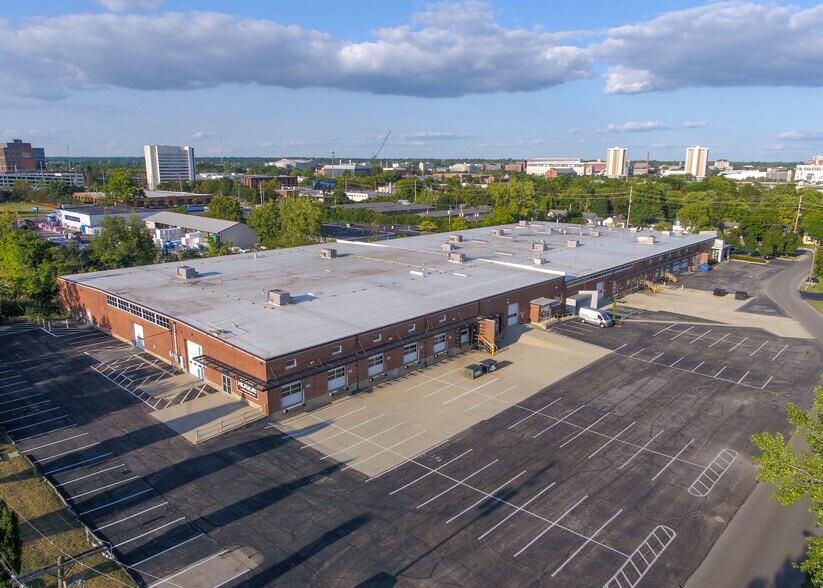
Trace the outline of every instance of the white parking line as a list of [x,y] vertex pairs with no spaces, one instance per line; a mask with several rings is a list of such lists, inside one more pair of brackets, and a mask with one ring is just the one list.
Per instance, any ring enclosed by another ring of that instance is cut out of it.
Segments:
[[728,332],[727,334],[724,334],[721,338],[714,341],[714,343],[710,344],[708,347],[710,348],[714,346],[719,343],[725,339],[729,336]]
[[[229,552],[227,550],[223,550],[193,564],[179,571],[172,575],[166,577],[152,584],[150,584],[148,588],[153,588],[168,583],[173,579],[192,569]],[[244,570],[243,573],[247,573],[248,570]]]
[[71,496],[72,500],[75,500],[84,496],[98,492],[104,490],[127,483],[135,480],[140,479],[140,476],[134,476],[129,478],[116,482],[79,494]]
[[640,452],[648,447],[664,430],[661,430],[645,444],[641,447],[628,459],[622,465],[617,468],[622,469],[632,461]]
[[133,518],[161,507],[170,503],[164,501],[157,505],[150,507],[139,512],[96,528],[91,532],[97,532]]
[[673,341],[674,340],[683,335],[695,327],[692,325],[683,331],[674,336],[671,340]]
[[559,446],[561,448],[570,443],[579,437],[586,432],[590,431],[592,427],[607,417],[611,413],[606,413],[588,426],[584,429],[582,429],[575,434],[575,435]]
[[678,325],[675,323],[659,331],[652,336],[655,337],[672,328]]
[[367,457],[358,462],[356,461],[347,465],[340,470],[344,471],[353,467],[355,467],[393,449],[425,433],[427,431],[423,430],[411,436],[388,447],[380,450],[378,452]]
[[449,487],[445,490],[430,498],[416,507],[417,510],[429,504],[435,500],[443,496],[455,488],[462,485],[470,479],[498,462],[500,459],[495,459],[461,480],[456,481],[453,485]]
[[127,540],[111,546],[114,548],[119,548],[130,543],[140,539],[155,532],[185,520],[187,519],[184,517],[179,517],[179,518],[137,536]]
[[59,484],[53,485],[56,487],[62,487],[69,484],[86,479],[90,478],[109,471],[120,468],[125,466],[125,463],[120,463],[122,464],[115,465],[99,471],[75,478]]
[[17,398],[10,400],[0,402],[0,405],[2,405],[14,403],[40,396],[43,396],[43,393],[35,393],[37,394],[33,394],[25,396],[21,398]]
[[562,397],[558,397],[558,398],[547,404],[541,408],[536,411],[532,411],[529,415],[509,426],[507,429],[510,430],[518,425],[539,414],[542,414],[542,411],[559,401]]
[[406,459],[392,467],[377,474],[365,480],[366,483],[370,482],[410,462],[420,457],[426,453],[431,451],[440,446],[450,441],[449,439],[446,439],[437,444],[418,453],[409,458]]
[[175,545],[137,562],[131,565],[132,569],[133,568],[162,555],[180,547],[197,539],[201,537],[205,536],[205,533],[200,533]]
[[765,389],[766,385],[767,385],[772,381],[773,377],[769,377],[768,379],[761,388],[762,389],[760,390]]
[[4,397],[20,393],[20,392],[24,392],[28,390],[34,390],[35,388],[31,386],[26,386],[28,387],[21,388],[0,394],[0,397]]
[[500,396],[509,391],[517,387],[517,385],[513,385],[496,394],[493,396],[488,397],[474,405],[468,408],[463,411],[464,413],[469,411],[491,400],[496,399]]
[[705,362],[703,361],[701,361],[696,367],[691,370],[692,372],[696,372],[696,370],[700,368]]
[[41,433],[27,437],[15,440],[16,443],[21,443],[25,441],[49,435],[53,433],[72,428],[77,426],[77,422],[72,424],[56,428],[46,432]]
[[77,448],[61,453],[45,458],[35,460],[39,463],[42,463],[60,457],[78,452],[90,447],[96,446],[100,444],[99,442],[95,442],[88,445]]
[[25,383],[24,379],[20,376],[11,376],[11,377],[0,380],[1,381],[5,382],[12,379],[22,380],[18,382],[13,382],[5,384],[0,385],[0,389],[14,386],[18,386]]
[[0,421],[0,424],[4,425],[13,422],[26,419],[32,417],[42,414],[62,409],[59,407],[53,407],[47,409],[41,410],[17,417]]
[[214,588],[221,588],[225,585],[242,576],[249,573],[249,570],[245,570],[240,572],[228,579],[213,587]]
[[112,451],[104,454],[78,462],[77,463],[65,466],[52,470],[43,473],[44,476],[49,475],[63,471],[101,459],[113,455]]
[[[365,438],[361,438],[361,440],[354,444],[332,453],[327,454],[321,458],[321,461],[333,456],[340,454],[369,441],[379,436],[405,424],[405,422],[401,422],[394,425],[375,434]],[[348,431],[352,431],[349,428]]]
[[51,422],[63,419],[68,417],[68,415],[62,415],[62,416],[31,424],[15,428],[16,429],[10,429],[6,430],[6,433],[10,433],[34,427]]
[[81,437],[90,434],[87,432],[79,434],[61,440],[52,442],[32,448],[24,449],[26,453],[34,451],[50,446],[58,444]]
[[481,540],[516,514],[524,509],[532,502],[556,485],[556,481],[551,483],[521,505],[516,507],[514,511],[510,513],[504,518],[492,527],[479,536],[477,539]]
[[669,366],[670,367],[674,367],[678,363],[684,359],[684,357],[681,357]]
[[750,357],[754,356],[757,352],[761,350],[765,345],[769,343],[769,341],[768,340],[763,343],[763,344],[750,354]]
[[689,446],[695,439],[691,439],[677,454],[670,459],[667,463],[655,476],[650,479],[653,481],[658,477],[678,458]]
[[[326,442],[331,440],[359,427],[369,423],[386,416],[384,412],[383,414],[378,415],[367,420],[352,426],[347,429],[334,434],[329,437],[310,443],[302,445],[301,449],[309,448]],[[342,418],[342,417],[334,419],[334,423]]]
[[[432,378],[406,389],[405,392],[408,392],[417,388],[425,385],[430,383],[436,378]],[[440,375],[441,378],[454,373],[461,371],[462,368],[459,368]],[[428,378],[430,377],[423,374],[421,374]]]
[[727,366],[724,366],[712,377],[716,378],[725,370]]
[[493,378],[495,379],[489,381],[474,388],[469,389],[455,397],[443,402],[442,405],[447,405],[467,395],[471,394],[484,387],[494,383],[498,381],[498,378]]
[[550,525],[542,531],[534,538],[517,552],[513,556],[517,557],[529,548],[533,544],[553,528],[564,518],[589,497],[586,495],[573,505],[558,518],[550,523]]
[[615,514],[600,527],[576,550],[551,574],[551,577],[555,577],[583,548],[601,532],[604,528],[623,512],[623,509],[619,509]]
[[649,363],[653,363],[658,359],[664,355],[664,353],[661,353],[659,354],[650,360],[649,359]]
[[629,357],[634,357],[639,354],[646,349],[645,347],[641,349],[630,355]]
[[[485,495],[456,515],[447,520],[445,524],[450,524],[450,523],[488,499]],[[489,494],[493,496],[497,494],[502,489],[527,472],[524,470],[493,490]]]
[[708,330],[689,342],[689,346],[690,345],[694,343],[703,337],[713,331],[710,329]]
[[751,372],[747,371],[746,372],[737,382],[737,384],[741,384],[743,380],[743,379]]
[[744,337],[744,339],[739,342],[730,349],[730,352],[734,351],[739,346],[748,339],[748,337]]
[[46,401],[41,401],[34,403],[24,405],[20,407],[9,409],[3,410],[5,411],[0,411],[0,415],[14,412],[18,411],[22,409],[29,408],[41,405],[50,403],[52,400],[44,400]]
[[624,344],[613,350],[612,351],[612,352],[616,352],[627,346],[629,344]]
[[84,516],[91,513],[107,508],[111,506],[131,499],[149,492],[153,491],[153,487],[128,496],[105,504],[101,506],[97,507],[78,513],[78,516]]
[[788,344],[787,344],[773,357],[771,361],[775,361],[788,347]]
[[614,441],[616,441],[618,437],[634,425],[636,424],[636,420],[627,426],[617,434],[611,437],[600,447],[587,458],[590,459],[607,446]]
[[393,495],[411,486],[417,482],[424,479],[429,476],[435,473],[439,473],[439,470],[449,465],[455,461],[463,457],[472,451],[472,449],[468,449],[461,454],[442,464],[436,468],[431,469],[423,475],[408,483],[401,487],[389,492],[389,495]]
[[585,407],[585,404],[573,410],[560,419],[556,421],[536,434],[531,438],[536,438],[549,430],[558,424],[563,422],[570,416]]

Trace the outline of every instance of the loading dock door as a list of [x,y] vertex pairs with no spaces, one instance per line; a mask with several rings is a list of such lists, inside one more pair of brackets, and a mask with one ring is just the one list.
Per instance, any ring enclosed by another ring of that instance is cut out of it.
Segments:
[[144,334],[143,326],[138,324],[133,323],[133,342],[135,347],[142,351],[145,349]]
[[510,326],[518,324],[519,303],[513,303],[508,306],[507,322],[507,326]]
[[200,363],[193,361],[193,358],[202,355],[202,347],[194,342],[186,341],[186,344],[188,359],[189,372],[193,375],[200,379],[204,379],[203,367]]

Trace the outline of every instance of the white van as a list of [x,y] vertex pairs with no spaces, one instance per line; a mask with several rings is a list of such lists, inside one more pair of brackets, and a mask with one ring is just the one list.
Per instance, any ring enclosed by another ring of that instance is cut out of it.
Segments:
[[613,326],[614,322],[609,314],[603,311],[589,307],[581,307],[578,314],[581,322],[598,326],[602,328]]

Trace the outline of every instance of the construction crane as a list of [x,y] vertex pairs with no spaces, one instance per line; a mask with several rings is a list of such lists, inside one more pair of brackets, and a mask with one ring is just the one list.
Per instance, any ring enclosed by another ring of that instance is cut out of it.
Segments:
[[391,133],[391,129],[386,135],[377,151],[373,153],[371,158],[372,160],[376,159],[378,155],[379,155],[386,143]]

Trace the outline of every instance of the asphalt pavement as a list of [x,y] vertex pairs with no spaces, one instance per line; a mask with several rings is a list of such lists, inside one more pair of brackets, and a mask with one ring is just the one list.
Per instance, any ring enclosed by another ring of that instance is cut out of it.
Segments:
[[[746,586],[753,588],[771,586],[780,588],[799,587],[803,579],[802,574],[791,564],[804,559],[806,538],[815,528],[815,519],[808,510],[808,502],[804,500],[790,507],[782,507],[770,498],[773,487],[767,484],[758,484],[699,568],[686,583],[687,588],[696,588],[710,585],[718,588]],[[784,270],[770,277],[764,284],[763,292],[815,338],[823,343],[823,316],[800,297],[799,287],[809,273],[811,256],[807,254],[803,260],[795,262]],[[789,442],[796,447],[807,447],[800,438],[792,437]]]

